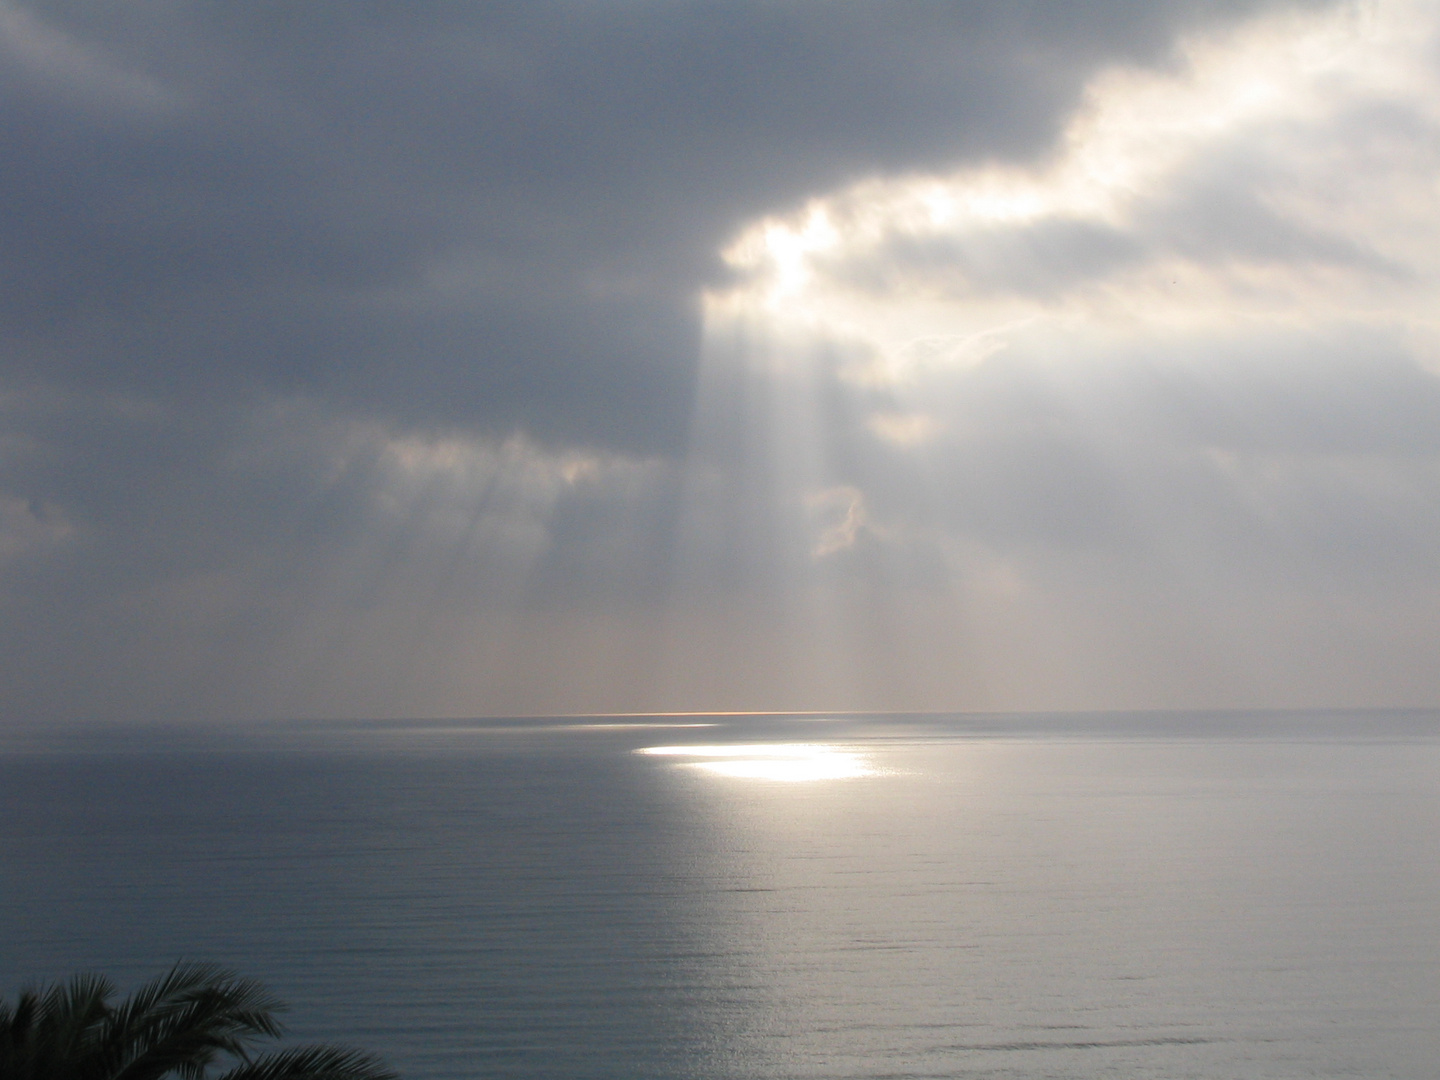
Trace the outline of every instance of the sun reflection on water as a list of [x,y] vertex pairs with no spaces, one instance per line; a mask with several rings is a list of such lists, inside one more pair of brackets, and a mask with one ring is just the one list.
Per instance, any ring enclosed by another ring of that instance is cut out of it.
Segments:
[[793,782],[844,779],[873,775],[876,771],[864,755],[851,748],[813,743],[773,743],[767,744],[695,745],[654,746],[636,750],[639,754],[696,759],[679,762],[680,766],[728,777]]

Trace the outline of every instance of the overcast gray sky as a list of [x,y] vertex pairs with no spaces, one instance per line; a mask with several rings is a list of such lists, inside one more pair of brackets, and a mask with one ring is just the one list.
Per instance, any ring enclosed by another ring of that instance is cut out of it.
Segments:
[[0,2],[0,685],[10,721],[285,716],[410,716],[723,709],[1059,709],[1263,706],[1440,705],[1440,296],[1440,20],[1432,3],[1097,0],[1093,3],[601,0],[453,3]]

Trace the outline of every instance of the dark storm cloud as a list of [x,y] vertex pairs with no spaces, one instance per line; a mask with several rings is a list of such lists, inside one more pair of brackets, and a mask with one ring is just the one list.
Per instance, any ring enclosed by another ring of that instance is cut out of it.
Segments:
[[60,3],[6,10],[3,79],[3,326],[8,377],[187,399],[254,391],[312,395],[411,425],[523,426],[553,440],[674,449],[683,434],[695,348],[694,291],[717,272],[714,251],[745,218],[863,174],[1042,152],[1085,77],[1104,61],[1163,59],[1177,29],[1239,14],[1252,3],[1136,3],[1095,5],[775,3],[151,5]]

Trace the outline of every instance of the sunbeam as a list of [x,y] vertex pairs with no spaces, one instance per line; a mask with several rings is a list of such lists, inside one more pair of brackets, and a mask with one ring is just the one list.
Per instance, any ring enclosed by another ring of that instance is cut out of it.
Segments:
[[[1269,693],[1300,704],[1314,689],[1302,678],[1278,688],[1262,642],[1280,636],[1308,678],[1357,633],[1355,608],[1321,583],[1334,572],[1315,517],[1376,521],[1358,547],[1371,548],[1398,520],[1436,512],[1434,465],[1416,465],[1379,426],[1322,432],[1335,394],[1373,395],[1376,415],[1391,414],[1400,384],[1432,401],[1440,219],[1427,199],[1440,160],[1410,133],[1437,125],[1433,10],[1402,2],[1273,14],[1224,34],[1189,38],[1170,70],[1111,69],[1096,76],[1053,154],[1034,165],[971,165],[952,173],[872,178],[750,225],[723,253],[737,280],[704,296],[705,340],[681,550],[685,588],[711,575],[734,595],[755,595],[754,647],[736,678],[772,693],[789,681],[826,686],[836,707],[904,708],[941,702],[1055,707],[1079,695],[1097,705],[1159,703],[1173,693],[1239,701]],[[1393,493],[1347,479],[1386,455]],[[1409,614],[1393,618],[1391,635],[1410,632]],[[1358,160],[1364,162],[1364,188],[1350,181]]]

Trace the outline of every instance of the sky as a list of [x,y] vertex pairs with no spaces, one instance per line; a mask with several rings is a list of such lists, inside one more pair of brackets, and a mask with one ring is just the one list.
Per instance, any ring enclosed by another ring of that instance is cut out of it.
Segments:
[[739,710],[941,711],[1440,706],[1440,10],[1422,0],[1094,0],[1090,3],[608,0],[451,3],[0,2],[0,723],[292,717],[404,717]]

